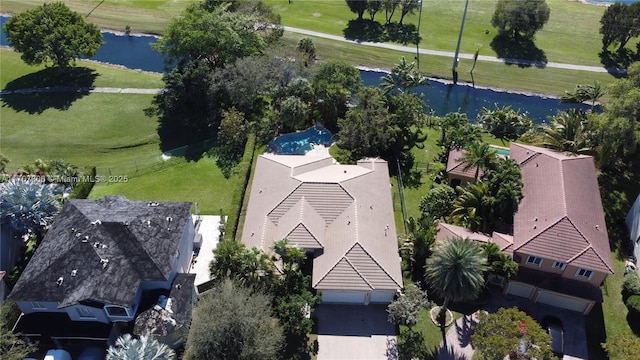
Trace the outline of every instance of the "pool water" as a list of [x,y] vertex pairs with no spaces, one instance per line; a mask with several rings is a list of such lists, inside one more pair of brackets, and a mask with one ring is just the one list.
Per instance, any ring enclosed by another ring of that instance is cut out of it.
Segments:
[[303,131],[281,135],[269,142],[267,151],[270,153],[290,155],[303,155],[313,149],[313,145],[320,144],[318,145],[330,146],[333,140],[333,135],[327,130],[321,127],[313,127]]
[[510,155],[510,149],[502,147],[494,146],[490,146],[491,149],[496,151],[498,155],[509,157]]

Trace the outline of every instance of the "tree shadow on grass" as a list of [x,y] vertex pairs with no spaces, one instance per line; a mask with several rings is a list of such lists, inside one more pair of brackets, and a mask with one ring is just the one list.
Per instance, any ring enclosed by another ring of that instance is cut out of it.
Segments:
[[345,38],[349,40],[379,42],[384,40],[384,28],[380,23],[367,19],[357,19],[348,21],[347,27],[343,31]]
[[[547,59],[545,52],[536,46],[533,39],[519,35],[511,36],[507,34],[497,34],[490,43],[491,48],[495,51],[498,57],[504,60],[507,64],[512,63],[516,63],[520,67],[528,67],[532,66],[541,67],[546,67]],[[515,62],[514,60],[520,60],[524,62]]]
[[604,51],[600,52],[599,55],[601,62],[605,67],[609,69],[613,69],[613,71],[608,71],[611,75],[617,78],[621,78],[626,77],[626,73],[621,71],[616,71],[619,69],[626,69],[632,62],[640,60],[640,55],[637,54],[626,48],[619,51],[614,52]]
[[84,67],[77,67],[62,71],[58,68],[48,68],[23,76],[8,83],[2,91],[13,91],[13,94],[2,95],[2,106],[11,108],[18,112],[27,112],[31,114],[40,114],[48,109],[66,110],[76,101],[89,93],[89,89],[93,87],[94,82],[98,75],[94,70]]
[[420,43],[421,38],[414,24],[405,24],[391,23],[386,25],[385,29],[386,31],[386,39],[395,42],[403,44],[403,45]]

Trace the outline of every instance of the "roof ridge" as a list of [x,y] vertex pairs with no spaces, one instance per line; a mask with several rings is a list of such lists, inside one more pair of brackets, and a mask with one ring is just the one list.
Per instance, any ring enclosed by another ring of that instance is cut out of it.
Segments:
[[354,212],[355,232],[354,230],[355,236],[355,243],[359,243],[359,223],[358,210],[357,201],[355,198],[353,204],[354,208]]
[[572,262],[582,255],[590,249],[592,249],[591,243],[584,248],[584,249],[579,252],[574,256],[568,260],[567,259],[567,263],[571,263]]
[[525,149],[533,152],[531,155],[526,158],[520,163],[520,167],[531,161],[535,158],[542,154],[543,153],[541,153],[526,146],[523,146],[523,144],[517,144],[515,145],[519,145]]
[[532,241],[548,230],[552,227],[556,225],[565,218],[569,219],[568,218],[568,217],[565,213],[565,215],[561,217],[556,221],[550,224],[550,225],[543,229],[537,234],[526,241],[520,245],[514,248],[514,252],[518,250]]
[[[149,253],[138,239],[138,238],[131,230],[129,226],[125,226],[124,224],[120,224],[124,231],[130,234],[132,237],[125,236],[127,237],[123,237],[129,241],[132,239],[136,240],[134,246],[139,247],[150,262],[154,264],[155,268],[158,272],[160,274],[164,277],[164,273],[153,257]],[[119,247],[120,244],[116,242],[115,246]],[[123,254],[127,252],[121,250]],[[133,267],[136,269],[138,267]]]
[[[565,216],[569,217],[568,216],[567,199],[566,188],[563,159],[559,159],[558,163],[560,168],[559,171],[560,180],[562,197],[561,198]],[[575,227],[577,227],[573,223],[572,221],[571,224]]]
[[582,232],[573,222],[568,216],[567,219],[587,243],[588,245],[587,247],[580,255],[584,254],[589,248],[593,249],[593,250],[596,255],[605,266],[605,267],[611,271],[611,273],[614,273],[614,271],[607,263],[602,257],[593,245],[588,239]]
[[342,260],[346,261],[346,262],[356,273],[372,290],[373,288],[365,278],[357,271],[353,265],[346,257],[347,256],[342,256],[322,277],[315,285],[313,285],[314,288],[318,286],[342,261]]
[[349,255],[347,254],[352,251],[355,247],[357,245],[361,248],[378,267],[380,269],[397,285],[401,288],[404,287],[396,281],[395,280],[385,269],[366,249],[361,243],[357,242],[346,252],[345,257]]

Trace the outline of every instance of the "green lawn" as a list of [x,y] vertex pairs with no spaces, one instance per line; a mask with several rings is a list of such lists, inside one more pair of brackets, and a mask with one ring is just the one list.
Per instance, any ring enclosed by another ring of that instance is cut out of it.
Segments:
[[156,171],[145,174],[137,177],[129,178],[127,182],[105,182],[96,184],[89,198],[96,199],[106,195],[124,195],[131,200],[182,201],[197,202],[202,214],[216,215],[229,213],[232,193],[229,189],[233,189],[239,179],[235,176],[225,179],[213,158],[205,157],[196,162],[188,162],[183,159],[172,160],[171,165]]
[[[53,79],[42,75],[49,75],[53,76],[53,69],[46,71],[44,66],[30,66],[25,64],[20,58],[20,54],[3,47],[0,51],[0,61],[2,68],[0,75],[0,88],[4,90],[8,88],[15,89],[19,88],[36,87],[59,85],[68,85],[76,79],[62,77]],[[164,86],[160,75],[156,74],[130,70],[124,70],[116,66],[104,65],[87,61],[78,61],[77,66],[92,70],[95,77],[92,82],[92,86],[101,87],[138,88],[161,88]]]

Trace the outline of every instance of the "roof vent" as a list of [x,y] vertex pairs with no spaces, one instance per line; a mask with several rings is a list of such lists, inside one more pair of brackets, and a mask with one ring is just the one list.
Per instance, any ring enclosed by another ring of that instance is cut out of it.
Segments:
[[57,286],[61,286],[63,283],[64,279],[61,275],[56,281]]
[[599,226],[597,223],[595,226],[596,231],[597,230],[599,230]]
[[146,225],[150,227],[151,226],[151,222],[152,221],[148,220],[146,221]]
[[96,242],[92,245],[96,248],[103,249],[107,247],[106,245],[99,242]]
[[98,225],[102,224],[101,220],[98,219],[92,222],[90,223],[93,225]]
[[181,288],[181,284],[176,284],[175,288],[176,286],[176,289],[180,290]]
[[89,238],[88,234],[87,236],[85,236],[82,240],[83,243],[87,243]]
[[103,266],[103,268],[106,268],[107,264],[108,266],[109,260],[107,259],[101,259],[100,262]]
[[73,269],[71,272],[71,276],[74,277],[77,275],[77,269]]
[[166,216],[166,221],[169,222],[173,221],[173,218],[169,216],[167,218]]
[[347,172],[347,170],[345,170],[342,172],[346,174]]
[[131,224],[127,221],[126,221],[122,224],[125,226],[129,226]]
[[79,233],[79,232],[74,235],[79,238],[80,237],[82,236],[82,233]]
[[538,221],[538,217],[534,217],[534,221],[537,222]]
[[73,227],[72,226],[71,231],[75,233],[76,229],[77,228]]
[[534,224],[533,229],[536,229],[538,227],[535,225]]
[[159,204],[158,202],[150,202],[149,201],[148,206],[152,207],[156,207],[160,205]]

